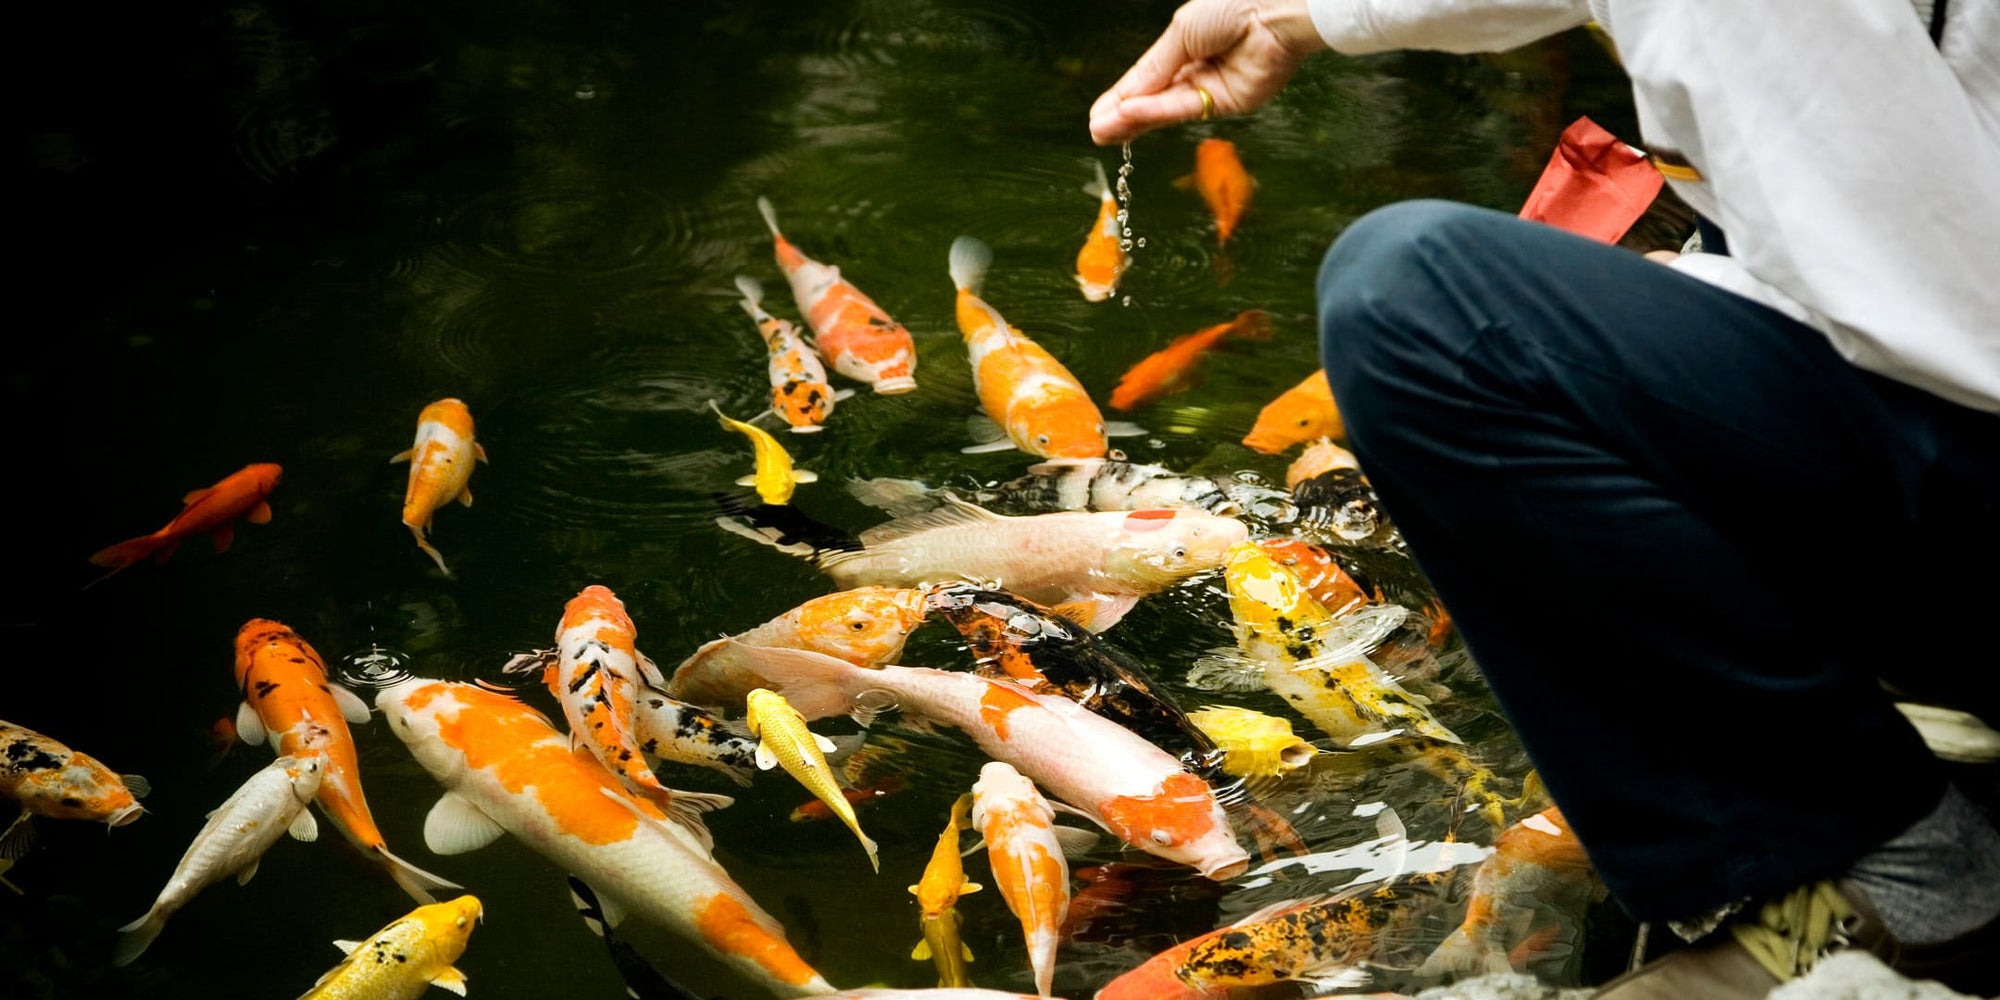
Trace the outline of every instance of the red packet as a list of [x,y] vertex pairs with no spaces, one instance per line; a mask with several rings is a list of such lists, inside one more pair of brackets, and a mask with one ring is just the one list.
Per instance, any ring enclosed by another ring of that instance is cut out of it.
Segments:
[[1541,222],[1607,243],[1616,243],[1650,206],[1663,184],[1663,177],[1642,152],[1618,139],[1584,116],[1571,124],[1563,133],[1550,160],[1519,213],[1522,218]]

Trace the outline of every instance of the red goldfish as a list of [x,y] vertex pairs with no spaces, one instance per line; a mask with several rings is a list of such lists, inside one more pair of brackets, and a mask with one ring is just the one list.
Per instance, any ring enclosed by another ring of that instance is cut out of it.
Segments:
[[1119,205],[1100,163],[1094,163],[1097,177],[1083,190],[1099,199],[1098,213],[1082,247],[1077,254],[1075,279],[1087,301],[1097,302],[1107,299],[1115,292],[1117,284],[1129,264],[1129,256],[1125,248]]
[[870,385],[876,393],[888,395],[910,392],[918,386],[914,378],[916,354],[912,335],[871,299],[841,276],[838,268],[809,259],[781,234],[771,202],[761,196],[757,203],[774,239],[776,261],[790,282],[798,306],[815,333],[817,347],[841,374]]
[[346,688],[329,682],[321,655],[290,627],[272,620],[250,619],[240,628],[235,641],[234,677],[245,698],[238,710],[235,727],[245,743],[267,742],[278,755],[303,757],[317,752],[325,754],[324,776],[317,781],[315,797],[323,813],[353,844],[368,853],[402,889],[423,904],[435,901],[429,891],[458,885],[417,868],[390,852],[374,821],[361,788],[357,749],[347,725],[370,719],[368,705]]
[[986,415],[1006,432],[1004,439],[963,449],[968,452],[1016,448],[1044,458],[1104,458],[1108,450],[1103,417],[1081,382],[1049,352],[1010,326],[978,293],[993,258],[990,247],[973,237],[961,236],[950,246],[949,272],[957,288],[956,314],[973,371],[975,389]]
[[1267,312],[1252,308],[1241,313],[1233,319],[1175,339],[1165,348],[1143,359],[1126,372],[1111,393],[1110,404],[1114,409],[1129,410],[1161,396],[1185,391],[1195,384],[1195,367],[1210,349],[1225,337],[1234,336],[1255,339],[1268,338],[1271,334],[1271,324]]
[[800,334],[793,323],[770,314],[761,307],[763,289],[759,282],[739,274],[734,281],[743,296],[739,304],[756,323],[767,348],[768,376],[772,391],[771,412],[786,422],[793,433],[819,432],[837,401],[852,396],[852,390],[835,390],[830,386],[820,355]]
[[1233,143],[1219,138],[1206,138],[1196,147],[1196,171],[1175,181],[1176,187],[1193,188],[1201,195],[1214,217],[1217,229],[1218,245],[1226,245],[1251,201],[1256,183],[1243,166]]
[[1324,369],[1320,369],[1274,399],[1261,409],[1252,430],[1241,440],[1243,445],[1264,454],[1279,454],[1293,445],[1321,438],[1345,438],[1344,424],[1337,409]]
[[163,563],[182,542],[195,535],[210,535],[217,553],[226,551],[233,541],[234,521],[240,517],[254,524],[269,523],[273,514],[266,499],[281,479],[282,467],[271,463],[250,464],[207,488],[190,492],[183,499],[184,509],[164,527],[148,535],[139,536],[98,551],[88,558],[92,564],[110,568],[109,576],[150,555]]
[[450,573],[440,553],[425,540],[437,509],[454,500],[469,508],[473,500],[468,484],[476,461],[488,461],[484,448],[475,441],[473,420],[465,404],[456,398],[443,398],[428,405],[420,412],[414,447],[391,458],[391,463],[412,462],[401,517],[420,547],[448,577]]

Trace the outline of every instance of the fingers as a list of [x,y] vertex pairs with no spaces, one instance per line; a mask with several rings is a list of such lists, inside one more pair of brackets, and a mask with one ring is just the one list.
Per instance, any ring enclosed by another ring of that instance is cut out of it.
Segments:
[[[1116,99],[1115,94],[1107,94],[1091,108],[1090,127],[1093,140],[1100,145],[1124,142],[1154,128],[1203,118],[1205,107],[1196,84],[1183,80],[1158,93]],[[1225,113],[1219,105],[1220,98],[1215,98],[1218,103],[1215,114]]]
[[1188,77],[1207,66],[1210,60],[1229,51],[1242,36],[1245,25],[1233,23],[1230,6],[1222,0],[1193,0],[1179,9],[1164,32],[1116,83],[1093,103],[1089,116],[1093,140],[1102,145],[1126,141],[1151,128],[1202,117],[1203,104]]

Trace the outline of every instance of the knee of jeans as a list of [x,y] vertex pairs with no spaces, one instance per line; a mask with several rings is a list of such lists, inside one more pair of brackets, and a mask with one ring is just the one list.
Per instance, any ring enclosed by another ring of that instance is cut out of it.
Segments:
[[1424,353],[1425,339],[1418,337],[1419,310],[1442,293],[1439,255],[1426,253],[1425,248],[1478,239],[1473,230],[1487,226],[1493,213],[1463,204],[1440,200],[1412,200],[1378,208],[1357,219],[1335,241],[1323,259],[1317,284],[1321,354],[1334,392],[1344,411],[1366,390],[1365,379],[1388,370],[1393,362]]

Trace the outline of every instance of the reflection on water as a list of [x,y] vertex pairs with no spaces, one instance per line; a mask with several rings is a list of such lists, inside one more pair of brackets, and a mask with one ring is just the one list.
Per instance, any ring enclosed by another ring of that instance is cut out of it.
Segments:
[[[22,345],[5,373],[14,469],[36,507],[1,615],[20,657],[0,699],[0,714],[152,780],[145,818],[115,831],[51,821],[9,876],[27,895],[0,897],[6,996],[296,996],[340,957],[330,941],[362,937],[405,912],[407,900],[340,838],[276,845],[253,882],[205,890],[133,967],[108,969],[113,929],[143,910],[208,812],[267,757],[259,746],[212,755],[210,724],[234,713],[229,640],[246,618],[274,617],[341,657],[340,674],[363,692],[405,673],[512,684],[498,669],[515,653],[548,645],[564,601],[591,582],[620,593],[652,658],[673,664],[709,638],[750,628],[830,588],[807,563],[716,530],[716,501],[745,469],[743,447],[704,407],[748,414],[768,400],[762,344],[736,304],[735,274],[763,281],[775,313],[797,319],[754,202],[771,197],[792,240],[854,281],[916,335],[919,392],[843,402],[822,434],[783,441],[821,480],[797,491],[798,510],[850,531],[881,520],[842,487],[849,478],[1005,483],[1029,464],[1021,453],[962,455],[975,402],[945,262],[953,238],[976,235],[996,251],[985,297],[1104,398],[1127,366],[1176,338],[1254,307],[1271,312],[1275,338],[1213,351],[1193,388],[1126,415],[1149,433],[1115,442],[1139,462],[1281,482],[1290,456],[1262,456],[1238,444],[1262,404],[1316,368],[1310,280],[1331,237],[1370,206],[1417,195],[1517,206],[1563,124],[1580,113],[1633,135],[1615,71],[1583,35],[1493,60],[1421,55],[1315,62],[1264,112],[1146,135],[1122,153],[1088,144],[1086,106],[1151,40],[1175,5],[1077,5],[1038,0],[860,0],[844,4],[683,2],[587,12],[523,3],[310,7],[242,2],[143,12],[115,29],[62,10],[32,12],[33,74],[65,85],[27,113],[35,161],[20,233],[39,252],[26,283],[60,319]],[[678,768],[668,783],[739,797],[710,819],[719,859],[834,984],[929,985],[911,895],[950,802],[974,780],[982,757],[957,733],[893,729],[877,770],[911,780],[868,810],[885,871],[871,876],[838,823],[792,823],[797,787]],[[481,998],[621,995],[622,987],[549,863],[512,840],[444,859],[419,846],[438,788],[379,720],[355,727],[368,798],[390,844],[480,894],[488,914],[460,965]],[[1269,798],[1314,852],[1339,852],[1377,836],[1357,805],[1392,802],[1414,840],[1492,842],[1432,764],[1375,749],[1324,753]],[[1057,976],[1057,993],[1080,997],[1167,943],[1208,930],[1239,906],[1202,879],[1102,847],[1072,865],[1122,905],[1094,908]],[[271,520],[219,554],[204,540],[82,593],[88,551],[171,518],[181,495],[251,460],[285,465]],[[441,577],[396,520],[406,467],[390,465],[424,404],[448,394],[467,400],[492,461],[475,476],[476,505],[440,519],[432,536],[457,575]],[[1266,693],[1196,690],[1189,670],[1232,642],[1221,583],[1210,576],[1146,600],[1105,637],[1146,664],[1182,700],[1285,710]],[[1095,161],[1115,175],[1140,246],[1113,302],[1084,302],[1070,272],[1097,205],[1083,193]],[[1510,780],[1527,766],[1458,645],[1437,654],[1438,714]],[[1233,140],[1260,190],[1224,258],[1200,198],[1173,186],[1207,136]],[[991,892],[960,903],[981,986],[1030,987],[1019,926]],[[756,996],[728,970],[660,929],[633,923],[621,937],[701,995]],[[1423,582],[1400,555],[1358,551],[1361,567],[1395,599],[1421,611]],[[905,662],[963,668],[967,657],[950,629],[931,623],[910,639]],[[1457,914],[1441,896],[1428,924],[1440,936]],[[814,725],[835,737],[862,730],[833,718]]]

